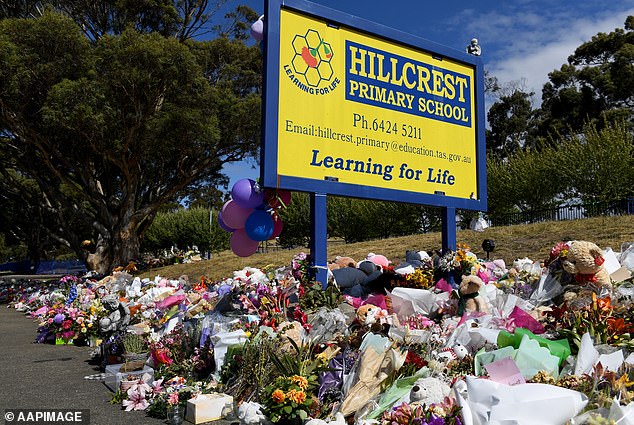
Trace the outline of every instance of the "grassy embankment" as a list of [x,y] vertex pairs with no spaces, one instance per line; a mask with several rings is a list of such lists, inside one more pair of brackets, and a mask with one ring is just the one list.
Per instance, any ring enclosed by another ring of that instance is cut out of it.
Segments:
[[[604,248],[611,247],[617,254],[621,249],[621,244],[634,241],[634,216],[602,217],[570,221],[548,222],[526,225],[489,228],[482,232],[467,230],[457,232],[457,242],[468,244],[479,259],[487,257],[480,245],[483,239],[494,239],[496,246],[491,258],[503,258],[507,264],[511,264],[514,259],[527,257],[533,260],[542,260],[547,258],[549,251],[556,242],[563,240],[589,240]],[[203,276],[215,281],[231,276],[233,271],[249,266],[259,268],[271,265],[277,267],[288,265],[294,255],[302,251],[308,252],[307,248],[296,248],[291,250],[281,250],[258,254],[245,258],[236,257],[230,250],[214,254],[213,259],[209,260],[148,270],[141,276],[153,278],[157,275],[173,278],[186,274],[193,280]],[[404,259],[406,250],[429,250],[441,248],[441,233],[432,233],[350,244],[330,243],[328,249],[328,260],[338,255],[351,257],[358,261],[365,258],[368,253],[382,254],[393,261]]]

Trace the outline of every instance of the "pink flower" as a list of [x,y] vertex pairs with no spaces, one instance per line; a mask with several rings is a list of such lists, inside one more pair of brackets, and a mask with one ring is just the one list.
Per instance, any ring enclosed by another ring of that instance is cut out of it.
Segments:
[[173,392],[169,394],[167,402],[171,405],[175,405],[179,403],[179,396],[178,392]]
[[127,392],[128,396],[128,400],[123,400],[122,404],[126,411],[137,410],[144,410],[148,407],[148,403],[144,396],[138,391],[136,391],[131,388]]
[[151,390],[153,394],[157,394],[163,391],[164,389],[164,387],[162,385],[164,378],[162,378],[158,380],[152,382],[151,386]]
[[132,384],[132,385],[128,390],[128,392],[133,391],[138,392],[144,399],[147,392],[148,394],[151,390],[151,388],[142,378],[138,378],[140,379]]

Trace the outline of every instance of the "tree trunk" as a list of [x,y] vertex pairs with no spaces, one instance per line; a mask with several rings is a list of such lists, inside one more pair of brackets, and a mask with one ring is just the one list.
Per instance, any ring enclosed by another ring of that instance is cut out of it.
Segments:
[[138,260],[140,251],[140,240],[136,230],[136,222],[133,220],[127,220],[127,222],[118,224],[115,230],[111,231],[106,237],[100,236],[94,253],[89,254],[86,260],[89,269],[103,274],[107,274],[111,273],[112,269],[119,266],[125,267],[133,260]]

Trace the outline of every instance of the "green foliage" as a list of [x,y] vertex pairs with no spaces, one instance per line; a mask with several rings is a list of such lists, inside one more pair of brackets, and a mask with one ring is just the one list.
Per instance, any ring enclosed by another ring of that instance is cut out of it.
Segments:
[[415,205],[402,203],[345,198],[332,196],[328,200],[328,215],[330,236],[343,238],[346,243],[351,243],[375,239],[381,239],[396,236],[418,233],[421,228],[421,208]]
[[322,307],[326,307],[330,309],[334,309],[338,307],[342,301],[342,296],[341,291],[338,286],[331,284],[330,283],[324,291],[320,282],[313,282],[305,285],[304,294],[300,298],[299,303],[302,311],[309,312],[317,311]]
[[561,164],[559,163],[556,150],[550,147],[545,147],[540,151],[534,150],[520,150],[505,160],[489,157],[487,170],[489,209],[490,214],[541,209],[556,206],[559,198],[567,186],[567,179],[563,178]]
[[0,233],[0,263],[20,260],[26,257],[27,251],[26,246],[17,244],[8,244],[5,235],[2,233]]
[[632,134],[625,124],[610,124],[599,130],[594,124],[587,124],[584,129],[583,134],[564,141],[559,146],[557,156],[561,172],[561,176],[566,182],[572,196],[579,198],[585,202],[598,202],[622,199],[633,195],[634,169],[634,140]]
[[244,400],[253,395],[258,396],[262,391],[275,377],[271,372],[271,355],[278,347],[278,341],[261,333],[250,339],[242,346],[235,346],[229,347],[226,357],[226,361],[220,373],[220,380],[224,387],[224,392],[231,395],[237,400]]
[[34,229],[85,255],[80,246],[83,239],[93,239],[97,246],[94,256],[99,271],[107,272],[110,266],[138,257],[140,240],[162,205],[201,192],[205,186],[227,183],[221,172],[223,163],[257,155],[260,135],[261,54],[259,48],[225,36],[205,42],[189,40],[198,23],[206,22],[207,1],[184,2],[152,0],[144,2],[109,2],[97,10],[92,2],[56,2],[55,7],[63,10],[64,14],[49,11],[34,19],[5,19],[0,22],[0,130],[3,134],[1,163],[34,183],[41,196],[24,197],[28,207],[41,213]]
[[143,336],[129,332],[125,334],[123,340],[123,344],[125,353],[142,353],[148,351],[148,346],[146,340]]
[[618,28],[609,33],[599,33],[577,48],[566,64],[549,74],[550,81],[544,86],[542,106],[538,112],[537,133],[543,138],[557,134],[573,134],[581,132],[588,120],[600,129],[606,122],[625,121],[631,123],[633,117],[631,107],[634,102],[634,33],[631,24],[633,17],[629,16],[624,29]]
[[205,251],[217,252],[228,248],[229,233],[220,228],[212,212],[205,208],[196,207],[187,209],[182,208],[172,212],[158,213],[152,224],[148,229],[145,235],[143,248],[149,251],[156,251],[174,246],[184,249],[195,244],[200,250]]
[[486,139],[487,153],[491,156],[501,158],[505,158],[514,153],[524,145],[528,134],[529,122],[532,112],[532,105],[530,99],[533,93],[527,93],[517,90],[509,95],[501,96],[498,101],[491,106],[487,114],[490,129],[487,133]]
[[280,210],[280,216],[283,222],[283,229],[279,239],[281,246],[290,248],[298,246],[302,247],[307,246],[310,236],[310,202],[308,194],[301,192],[293,192],[291,201],[287,207]]

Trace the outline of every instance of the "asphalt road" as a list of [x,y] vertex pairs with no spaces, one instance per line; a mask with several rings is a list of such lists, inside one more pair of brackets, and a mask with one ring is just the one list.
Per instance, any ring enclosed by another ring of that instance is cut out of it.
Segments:
[[[99,373],[99,366],[89,364],[92,347],[62,346],[35,343],[37,324],[28,318],[3,304],[0,308],[0,413],[4,419],[5,409],[90,409],[90,425],[114,425],[121,424],[150,425],[165,424],[166,420],[151,418],[141,411],[125,412],[120,405],[109,405],[111,393],[102,381],[84,379],[85,376]],[[225,421],[216,421],[218,425]]]

